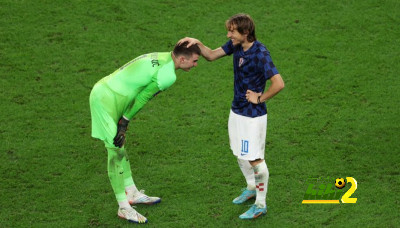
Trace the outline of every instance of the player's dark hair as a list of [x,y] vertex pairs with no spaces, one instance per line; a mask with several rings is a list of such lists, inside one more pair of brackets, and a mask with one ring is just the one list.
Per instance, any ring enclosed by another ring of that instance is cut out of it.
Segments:
[[236,14],[228,19],[225,24],[227,30],[230,30],[236,27],[237,31],[241,34],[244,35],[242,34],[248,33],[247,38],[248,42],[252,42],[256,40],[255,29],[255,24],[253,20],[249,15],[245,14]]
[[174,55],[177,56],[183,55],[188,58],[192,57],[193,54],[196,54],[201,55],[201,51],[197,44],[192,45],[188,48],[187,49],[188,41],[178,44],[175,45],[173,52]]

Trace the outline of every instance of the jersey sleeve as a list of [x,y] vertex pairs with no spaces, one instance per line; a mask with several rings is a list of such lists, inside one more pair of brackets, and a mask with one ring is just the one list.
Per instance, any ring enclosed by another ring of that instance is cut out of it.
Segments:
[[163,91],[167,89],[176,81],[176,77],[175,70],[173,67],[169,66],[171,64],[167,64],[160,69],[158,70],[156,79],[159,90],[161,90]]
[[258,60],[259,66],[262,72],[265,79],[267,80],[271,78],[273,76],[279,73],[274,64],[270,55],[268,51],[264,51],[257,55],[256,57]]
[[137,96],[134,101],[134,103],[131,109],[128,109],[124,114],[125,117],[130,120],[131,119],[135,116],[152,97],[158,93],[160,89],[159,88],[156,82],[152,82],[146,86]]
[[230,40],[227,42],[222,46],[221,47],[224,51],[226,54],[227,55],[231,55],[234,51],[234,47],[231,40]]

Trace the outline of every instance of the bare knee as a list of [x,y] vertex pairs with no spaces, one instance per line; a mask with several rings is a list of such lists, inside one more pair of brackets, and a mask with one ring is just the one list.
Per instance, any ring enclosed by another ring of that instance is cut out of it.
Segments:
[[257,160],[249,161],[252,167],[256,166],[264,161],[264,159],[255,159]]

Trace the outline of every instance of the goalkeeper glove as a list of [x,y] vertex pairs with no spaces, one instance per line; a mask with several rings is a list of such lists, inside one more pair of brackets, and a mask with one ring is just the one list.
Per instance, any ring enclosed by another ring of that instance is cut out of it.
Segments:
[[121,117],[118,123],[117,128],[117,133],[115,137],[114,138],[114,145],[120,148],[124,145],[125,141],[125,133],[126,133],[129,122],[129,120],[128,120],[123,117]]

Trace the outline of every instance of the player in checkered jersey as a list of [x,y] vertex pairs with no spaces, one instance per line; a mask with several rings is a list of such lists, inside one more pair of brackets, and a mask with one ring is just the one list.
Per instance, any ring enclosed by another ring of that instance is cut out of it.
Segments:
[[[189,42],[188,46],[196,44],[200,47],[202,56],[206,58],[209,62],[225,56],[233,54],[234,78],[234,96],[231,107],[228,124],[230,144],[233,153],[237,158],[239,166],[247,182],[247,186],[239,196],[233,200],[233,204],[241,204],[250,199],[256,197],[255,204],[247,211],[238,217],[242,219],[253,219],[266,214],[267,209],[266,202],[266,198],[269,175],[268,169],[264,159],[267,124],[267,110],[265,102],[274,96],[284,88],[284,81],[273,63],[269,52],[265,46],[256,39],[254,22],[250,16],[245,14],[238,14],[233,16],[226,21],[227,36],[230,40],[220,47],[213,50],[204,45],[198,39],[187,37],[178,42]],[[269,88],[264,92],[267,79],[271,82]]]

